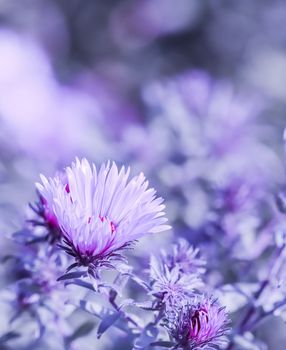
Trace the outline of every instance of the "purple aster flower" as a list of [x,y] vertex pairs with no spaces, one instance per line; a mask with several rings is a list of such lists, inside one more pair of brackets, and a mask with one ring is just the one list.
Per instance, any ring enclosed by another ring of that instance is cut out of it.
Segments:
[[[1,291],[1,299],[10,306],[7,310],[6,318],[9,319],[10,324],[15,323],[16,327],[21,329],[21,338],[25,333],[27,328],[31,327],[36,330],[30,335],[29,342],[36,341],[46,333],[58,338],[62,341],[67,332],[71,332],[67,319],[75,309],[73,305],[65,304],[72,296],[74,291],[72,286],[66,287],[64,284],[57,282],[58,277],[62,275],[69,257],[60,250],[56,251],[48,245],[23,245],[17,255],[13,256],[12,264],[10,274],[18,279]],[[75,292],[83,298],[83,291],[77,291]]]
[[187,240],[180,238],[177,243],[172,245],[171,253],[166,253],[165,251],[161,251],[165,261],[169,268],[174,268],[172,267],[178,266],[181,272],[185,273],[202,274],[205,272],[206,261],[200,257],[200,253],[198,248],[195,248],[189,244]]
[[[101,160],[110,152],[106,134],[102,125],[104,119],[96,98],[74,86],[59,83],[55,76],[50,59],[39,43],[26,35],[16,34],[14,31],[0,29],[0,65],[1,69],[0,78],[1,131],[1,133],[12,149],[23,151],[32,158],[53,160],[56,151],[60,161],[79,151],[89,153],[89,145],[92,141],[97,148],[96,157]],[[37,99],[31,104],[27,103],[29,97],[37,95]],[[65,137],[54,131],[59,129],[67,131]],[[14,137],[13,143],[9,143],[10,136]]]
[[[40,236],[36,235],[35,239],[31,242],[36,242],[40,240],[47,240],[51,243],[59,242],[62,236],[60,227],[56,216],[50,204],[46,198],[37,190],[38,200],[34,203],[29,205],[33,212],[33,216],[30,216],[27,221],[28,223],[32,224],[33,229],[32,231],[36,234],[35,227],[41,227],[45,229],[44,232],[40,232]],[[62,184],[65,184],[65,189],[68,194],[69,192],[69,186],[67,178],[65,174],[66,173],[58,172],[56,177],[59,177]]]
[[165,321],[165,326],[171,335],[177,343],[177,348],[186,350],[205,349],[216,349],[224,343],[227,342],[225,336],[228,330],[229,322],[228,314],[226,313],[225,308],[221,307],[216,300],[211,299],[213,298],[200,297],[199,299],[195,298],[193,302],[189,302],[179,307],[168,312]]
[[[32,242],[35,242],[43,240],[48,240],[51,244],[59,241],[61,237],[61,231],[56,217],[49,205],[47,201],[43,196],[38,193],[38,201],[32,204],[30,203],[29,205],[32,210],[32,216],[29,215],[27,222],[32,225],[31,233],[34,233],[35,236]],[[42,228],[38,235],[38,230],[35,228]]]
[[[149,233],[160,232],[170,227],[165,224],[163,198],[156,198],[156,191],[148,186],[148,182],[142,173],[128,181],[130,171],[122,167],[119,171],[115,163],[103,164],[98,172],[95,165],[90,166],[86,159],[77,160],[65,169],[65,176],[58,176],[48,179],[41,174],[42,184],[37,184],[38,189],[55,216],[62,232],[65,250],[77,260],[74,266],[89,266],[91,271],[99,265],[111,266],[107,260],[121,257],[116,253],[121,249],[126,247],[139,238]],[[63,181],[64,177],[68,180]]]
[[49,205],[47,201],[44,197],[40,196],[40,203],[41,207],[42,215],[45,221],[50,227],[54,227],[57,228],[58,226],[58,222],[56,217],[49,206]]
[[187,296],[192,296],[195,290],[201,288],[203,284],[199,276],[195,274],[181,274],[178,266],[174,267],[176,268],[171,269],[161,261],[153,256],[150,263],[151,290],[151,294],[160,300],[166,305],[167,309],[171,307],[175,304],[183,301]]
[[203,285],[200,275],[205,272],[205,261],[198,257],[199,251],[188,244],[187,240],[180,239],[178,243],[173,245],[170,253],[166,253],[163,249],[159,257],[151,256],[150,265],[151,295],[153,295],[165,303],[167,308],[172,307],[172,305],[179,303],[187,297],[193,296],[194,291],[200,289]]

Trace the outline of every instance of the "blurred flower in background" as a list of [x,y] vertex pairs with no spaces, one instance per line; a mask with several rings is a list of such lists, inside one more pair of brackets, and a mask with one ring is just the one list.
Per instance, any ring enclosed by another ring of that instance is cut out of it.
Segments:
[[[29,38],[7,31],[3,31],[0,35],[0,51],[2,72],[1,79],[0,105],[3,126],[2,131],[4,140],[13,136],[15,147],[36,158],[47,159],[63,159],[87,147],[89,137],[83,136],[90,132],[90,127],[93,119],[99,118],[99,111],[96,101],[77,89],[62,85],[56,80],[49,58],[40,46]],[[97,148],[102,148],[101,134],[95,129],[95,136],[97,140]]]

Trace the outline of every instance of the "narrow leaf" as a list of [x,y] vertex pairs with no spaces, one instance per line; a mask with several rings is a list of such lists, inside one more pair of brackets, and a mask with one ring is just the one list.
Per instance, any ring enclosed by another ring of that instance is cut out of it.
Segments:
[[21,335],[18,333],[13,331],[9,331],[11,332],[8,332],[0,337],[0,344],[2,344],[12,339],[19,337]]
[[152,343],[156,340],[157,337],[159,332],[157,328],[154,326],[155,325],[151,323],[147,325],[140,336],[135,342],[134,346],[134,350],[142,350],[147,348]]
[[100,338],[105,331],[109,328],[119,319],[122,314],[121,312],[117,312],[110,315],[109,315],[102,319],[101,323],[99,325],[97,333],[97,337]]
[[57,281],[61,281],[66,280],[73,279],[85,276],[86,275],[86,271],[77,271],[75,272],[67,273],[58,278]]
[[158,342],[154,342],[149,345],[152,346],[157,346],[161,347],[170,348],[176,345],[176,343],[169,341],[156,341]]
[[72,335],[66,338],[66,342],[69,344],[73,342],[75,340],[81,337],[83,337],[87,335],[94,329],[95,323],[88,321],[81,325],[74,331]]
[[80,286],[90,290],[95,291],[95,290],[94,286],[90,283],[83,281],[79,279],[73,279],[75,280],[66,283],[67,285],[71,285],[71,284]]

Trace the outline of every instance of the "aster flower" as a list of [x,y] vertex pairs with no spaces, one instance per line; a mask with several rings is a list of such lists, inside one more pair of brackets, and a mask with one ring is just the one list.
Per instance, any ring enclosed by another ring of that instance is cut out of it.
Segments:
[[74,266],[88,266],[90,272],[100,265],[111,266],[110,260],[120,258],[118,251],[126,247],[139,238],[149,233],[160,232],[170,227],[165,224],[163,198],[156,198],[156,191],[148,187],[148,183],[142,173],[128,181],[130,170],[122,167],[119,171],[115,163],[103,164],[98,172],[95,165],[90,165],[86,159],[76,160],[71,166],[65,169],[64,176],[58,176],[48,179],[41,174],[42,184],[37,184],[38,189],[56,218],[63,235],[64,249],[77,260]]
[[205,270],[206,261],[199,256],[199,249],[194,247],[189,244],[187,240],[180,238],[177,243],[173,244],[170,253],[166,253],[165,251],[162,251],[162,256],[169,268],[174,268],[172,267],[178,266],[180,271],[184,273],[203,274]]
[[173,269],[169,269],[168,266],[163,264],[158,260],[154,257],[151,257],[151,287],[151,294],[159,299],[164,303],[165,303],[167,308],[171,307],[175,304],[184,300],[187,296],[191,296],[195,290],[203,286],[201,279],[198,276],[193,274],[189,275],[185,274],[181,274],[178,265]]
[[181,238],[178,243],[173,245],[170,254],[162,250],[160,255],[157,257],[151,255],[150,265],[151,294],[161,300],[168,308],[175,304],[180,302],[186,298],[192,296],[195,290],[200,289],[203,285],[200,275],[205,271],[205,261],[198,257],[199,250],[189,246],[188,242]]
[[[68,256],[61,251],[56,251],[48,245],[24,245],[12,261],[10,275],[17,278],[8,288],[4,288],[1,292],[1,300],[9,306],[6,317],[11,325],[15,322],[15,326],[20,330],[21,337],[25,337],[25,333],[31,328],[34,330],[27,340],[30,344],[40,339],[45,333],[52,334],[60,343],[67,332],[72,332],[67,320],[75,308],[71,305],[65,303],[72,296],[74,291],[71,285],[67,289],[64,284],[57,282],[57,278],[62,275],[68,260]],[[76,293],[83,298],[83,292],[77,290]],[[41,347],[38,343],[36,348]]]
[[[54,154],[57,153],[59,159],[65,159],[78,150],[89,152],[89,145],[92,141],[97,150],[96,155],[101,160],[110,149],[110,144],[102,126],[103,120],[97,99],[74,86],[63,85],[59,83],[55,77],[50,58],[38,42],[21,34],[17,34],[13,31],[0,29],[0,65],[1,69],[0,82],[1,128],[1,133],[8,144],[12,134],[15,138],[14,142],[10,144],[10,148],[22,151],[34,159],[45,159],[54,160]],[[38,97],[34,104],[26,104],[27,93]],[[66,130],[65,137],[54,130]],[[93,115],[92,121],[88,116]],[[21,76],[21,81],[17,78]]]
[[[35,215],[31,218],[26,221],[34,226],[32,227],[41,227],[46,229],[43,237],[43,233],[40,237],[36,237],[32,242],[36,242],[40,240],[47,240],[51,243],[59,242],[61,237],[61,230],[56,216],[52,208],[46,198],[37,190],[38,201],[32,204],[30,203],[29,205]],[[58,171],[57,175],[61,180],[61,181],[65,186],[66,191],[69,192],[69,187],[65,173],[59,172]],[[32,230],[36,233],[36,230]]]
[[224,343],[227,342],[225,336],[228,330],[229,321],[228,316],[224,308],[219,305],[217,301],[210,298],[200,297],[181,305],[181,306],[168,312],[164,321],[164,325],[168,329],[169,333],[177,343],[177,348],[187,350],[206,349],[204,350],[216,349]]
[[63,289],[62,285],[57,282],[57,278],[63,273],[64,267],[68,261],[68,257],[60,251],[47,250],[45,247],[41,247],[38,251],[25,257],[25,259],[22,263],[24,268],[27,272],[29,274],[30,280],[37,288],[39,294],[48,295],[52,295],[56,291],[62,291]]
[[[56,217],[50,207],[46,199],[38,193],[38,200],[34,204],[30,203],[29,206],[32,210],[33,214],[27,219],[27,222],[32,225],[32,231],[36,237],[29,242],[36,242],[44,240],[48,240],[51,244],[59,241],[61,237],[61,231]],[[35,228],[42,228],[45,230],[41,230],[40,235],[36,234],[39,232]]]
[[13,276],[17,278],[11,286],[11,290],[15,293],[13,300],[15,310],[22,311],[26,309],[36,308],[39,304],[44,305],[44,301],[48,301],[52,299],[58,294],[65,293],[65,289],[62,284],[57,283],[57,279],[62,273],[67,260],[67,256],[59,251],[53,253],[53,249],[46,249],[46,246],[24,245],[26,246],[22,246],[21,252],[13,256],[12,265]]

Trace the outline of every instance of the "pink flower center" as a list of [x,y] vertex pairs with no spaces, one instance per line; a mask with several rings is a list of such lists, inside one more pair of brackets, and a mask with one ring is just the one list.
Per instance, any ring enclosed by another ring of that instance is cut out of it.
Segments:
[[194,338],[198,336],[202,327],[202,323],[207,323],[209,322],[208,311],[207,312],[206,308],[203,307],[198,310],[196,310],[194,314],[191,318],[191,326],[189,332],[189,336],[190,338]]

